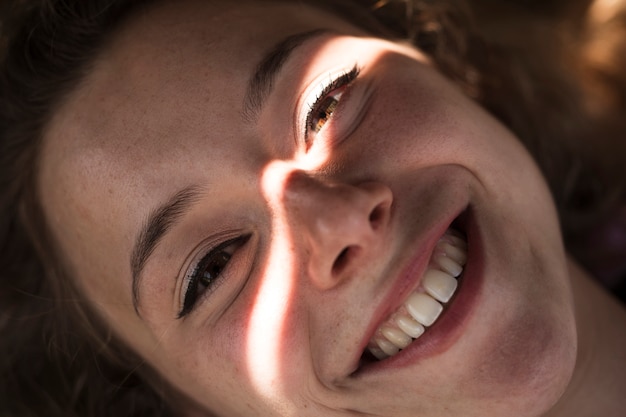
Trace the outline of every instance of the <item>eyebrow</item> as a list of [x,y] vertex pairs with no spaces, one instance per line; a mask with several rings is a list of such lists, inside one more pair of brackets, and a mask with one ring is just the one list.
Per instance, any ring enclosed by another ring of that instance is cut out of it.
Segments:
[[273,47],[266,56],[262,59],[248,83],[247,89],[244,101],[244,107],[243,114],[245,119],[249,121],[255,120],[267,97],[270,93],[273,87],[275,78],[282,68],[294,50],[306,42],[312,39],[330,32],[328,29],[317,29],[292,35],[286,38]]
[[148,216],[137,237],[132,253],[130,261],[132,276],[132,291],[133,305],[136,311],[139,315],[139,290],[141,275],[145,265],[159,243],[168,232],[200,197],[200,191],[198,187],[187,187],[178,192],[160,206],[152,211]]

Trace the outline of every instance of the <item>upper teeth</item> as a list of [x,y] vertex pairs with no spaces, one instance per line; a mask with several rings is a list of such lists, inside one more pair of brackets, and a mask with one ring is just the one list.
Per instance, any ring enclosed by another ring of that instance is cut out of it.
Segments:
[[465,238],[450,228],[439,241],[436,248],[431,257],[430,263],[422,279],[421,285],[411,293],[403,305],[378,329],[368,345],[368,351],[380,360],[393,356],[423,334],[426,328],[433,325],[443,310],[443,305],[451,299],[457,288],[457,277],[461,274],[467,259],[467,244]]

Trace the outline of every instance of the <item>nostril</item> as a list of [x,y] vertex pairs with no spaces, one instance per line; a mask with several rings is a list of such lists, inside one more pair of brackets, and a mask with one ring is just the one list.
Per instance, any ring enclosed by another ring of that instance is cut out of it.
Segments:
[[353,252],[359,248],[350,246],[344,249],[337,257],[332,267],[332,271],[333,277],[341,273],[348,264],[350,259],[354,254]]
[[384,204],[380,204],[374,208],[370,214],[369,219],[370,224],[373,229],[376,230],[380,225],[384,218],[385,206]]

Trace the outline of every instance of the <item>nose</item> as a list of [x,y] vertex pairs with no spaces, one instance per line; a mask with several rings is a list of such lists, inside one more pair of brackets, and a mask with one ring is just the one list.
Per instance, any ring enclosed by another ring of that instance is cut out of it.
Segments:
[[380,182],[365,182],[356,185],[330,182],[301,172],[292,172],[285,182],[284,197],[284,207],[293,231],[295,243],[304,245],[305,260],[309,275],[314,284],[322,289],[329,289],[339,284],[346,278],[355,274],[359,267],[365,268],[367,263],[382,249],[389,224],[393,196],[391,190]]

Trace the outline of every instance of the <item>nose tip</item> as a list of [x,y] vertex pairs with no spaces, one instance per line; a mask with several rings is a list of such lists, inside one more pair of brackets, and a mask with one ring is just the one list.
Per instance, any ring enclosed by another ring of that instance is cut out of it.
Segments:
[[302,244],[306,245],[308,273],[315,284],[322,288],[331,288],[356,273],[361,268],[373,260],[384,244],[385,231],[389,222],[393,197],[391,190],[380,182],[364,182],[355,185],[351,184],[330,182],[311,177],[302,173],[293,173],[286,183],[285,196],[285,205]]

